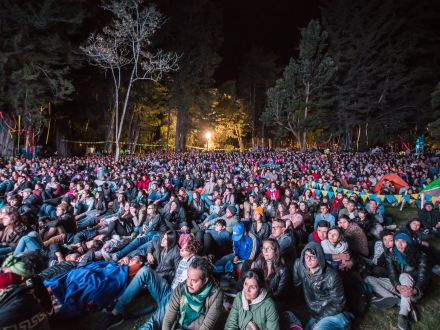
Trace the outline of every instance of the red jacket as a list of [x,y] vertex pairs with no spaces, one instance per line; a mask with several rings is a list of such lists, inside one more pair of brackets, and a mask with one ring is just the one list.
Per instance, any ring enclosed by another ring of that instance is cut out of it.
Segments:
[[[274,195],[275,195],[275,199],[278,200],[280,199],[281,195],[280,190],[278,189],[276,189]],[[272,194],[270,188],[269,188],[266,193],[266,195],[270,200],[272,196]]]

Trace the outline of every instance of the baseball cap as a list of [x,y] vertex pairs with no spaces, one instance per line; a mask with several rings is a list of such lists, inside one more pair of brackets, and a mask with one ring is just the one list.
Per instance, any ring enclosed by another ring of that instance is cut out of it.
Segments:
[[245,228],[243,224],[239,223],[233,226],[232,233],[232,239],[233,241],[237,241],[241,240],[242,237],[245,231]]

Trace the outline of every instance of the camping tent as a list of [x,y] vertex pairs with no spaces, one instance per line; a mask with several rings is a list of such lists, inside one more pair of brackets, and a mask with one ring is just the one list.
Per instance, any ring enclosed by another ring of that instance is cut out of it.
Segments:
[[397,175],[395,174],[387,174],[381,179],[379,181],[375,187],[373,188],[373,192],[377,194],[378,193],[380,193],[381,188],[385,179],[389,180],[390,183],[394,186],[395,190],[395,194],[397,194],[399,190],[403,187],[409,185]]
[[438,178],[432,182],[424,188],[421,192],[427,195],[434,196],[440,196],[440,178]]

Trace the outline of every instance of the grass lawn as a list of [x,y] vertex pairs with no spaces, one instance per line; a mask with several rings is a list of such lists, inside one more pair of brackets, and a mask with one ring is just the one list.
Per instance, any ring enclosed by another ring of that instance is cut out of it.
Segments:
[[[431,282],[425,290],[422,298],[417,305],[417,309],[420,315],[420,323],[411,323],[411,329],[416,330],[440,329],[440,278],[429,270],[431,277]],[[365,319],[356,319],[351,329],[374,330],[389,330],[397,329],[397,316],[399,307],[395,307],[391,309],[381,310],[371,306],[368,311]],[[58,324],[54,329],[58,330],[79,329],[93,329],[103,319],[104,314],[100,312],[94,312],[86,315],[76,320],[66,320]],[[391,216],[396,224],[401,225],[405,224],[409,219],[417,217],[417,208],[407,208],[400,212],[398,207],[387,206],[387,216]],[[309,317],[305,305],[303,297],[293,297],[290,308],[305,326]],[[149,294],[135,299],[134,299],[128,312],[144,308],[151,305],[156,304]],[[137,329],[148,319],[149,315],[146,316],[127,320],[122,324],[114,329],[125,330]],[[224,310],[215,329],[223,329],[228,314]],[[440,249],[440,240],[430,236],[426,241]]]

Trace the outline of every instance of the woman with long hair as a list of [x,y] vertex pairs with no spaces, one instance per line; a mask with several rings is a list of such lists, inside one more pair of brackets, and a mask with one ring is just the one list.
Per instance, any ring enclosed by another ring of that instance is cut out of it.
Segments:
[[12,207],[6,206],[2,210],[0,217],[4,228],[0,230],[0,241],[1,245],[0,250],[0,255],[5,255],[9,253],[14,251],[20,239],[31,231],[31,226],[26,222],[22,218]]
[[260,242],[265,239],[269,237],[271,233],[271,227],[265,220],[263,207],[259,206],[254,210],[252,217],[252,222],[250,232],[251,232],[258,236]]
[[414,303],[421,298],[423,291],[429,282],[429,278],[427,268],[427,258],[425,254],[420,251],[417,247],[413,245],[413,241],[405,232],[400,232],[394,236],[394,246],[392,251],[385,251],[387,269],[389,274],[390,286],[386,289],[395,296],[400,296],[400,309],[398,317],[398,328],[403,329],[409,329],[409,324],[408,315],[411,313],[413,320],[418,321],[418,315],[414,308]]
[[114,234],[121,236],[128,236],[132,233],[134,229],[134,225],[133,218],[138,215],[138,203],[133,203],[127,202],[124,204],[124,208],[120,216],[116,219],[110,221],[108,225],[108,229],[106,235],[109,239]]
[[263,271],[259,269],[250,269],[244,276],[244,280],[243,291],[237,294],[235,298],[229,315],[225,325],[225,330],[258,329],[268,329],[279,330],[279,318],[275,304],[269,295],[267,290]]
[[440,276],[440,252],[431,244],[423,240],[423,234],[421,229],[422,225],[422,221],[416,218],[408,221],[408,222],[404,228],[400,228],[399,231],[403,231],[406,229],[407,233],[412,239],[415,247],[416,247],[422,252],[426,254],[429,264],[433,267],[432,270],[434,273]]
[[354,263],[350,260],[350,256],[347,242],[346,242],[342,232],[342,229],[336,226],[334,226],[329,229],[326,240],[321,241],[321,245],[325,254],[326,254],[326,260],[331,259],[328,262],[333,268],[338,269],[352,268],[353,264]]

